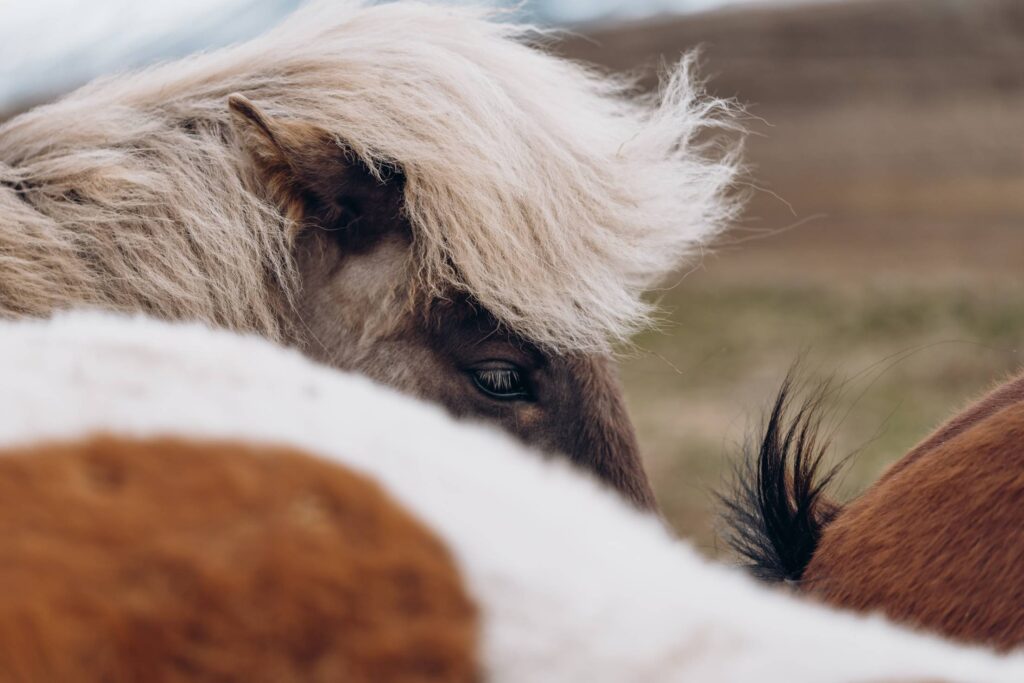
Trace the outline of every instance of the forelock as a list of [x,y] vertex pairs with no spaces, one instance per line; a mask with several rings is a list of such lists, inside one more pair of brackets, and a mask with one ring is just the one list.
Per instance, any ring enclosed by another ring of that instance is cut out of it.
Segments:
[[738,210],[729,193],[738,169],[736,152],[705,144],[706,132],[732,126],[729,105],[701,94],[691,75],[692,59],[683,59],[655,95],[638,96],[634,85],[554,56],[536,46],[545,36],[530,27],[499,21],[482,10],[407,2],[370,6],[357,2],[314,2],[267,35],[244,44],[87,88],[76,98],[111,97],[136,107],[157,106],[198,116],[226,119],[225,98],[240,91],[271,116],[303,121],[322,128],[373,167],[396,166],[403,172],[405,208],[413,233],[415,288],[432,296],[469,295],[515,332],[550,350],[606,350],[648,323],[650,311],[641,296],[662,277],[696,256]]
[[413,233],[419,286],[442,297],[453,289],[471,295],[516,332],[550,348],[596,350],[624,340],[648,321],[649,309],[640,296],[661,277],[699,254],[708,240],[736,215],[737,204],[728,197],[738,166],[734,151],[713,150],[698,139],[706,130],[732,126],[728,104],[702,95],[692,79],[692,58],[680,62],[657,94],[638,97],[632,83],[609,77],[549,54],[534,45],[542,35],[530,27],[498,21],[481,10],[402,2],[372,7],[316,3],[296,15],[271,36],[266,54],[284,57],[276,69],[282,83],[266,85],[279,113],[314,119],[372,164],[397,163],[406,175],[405,199]]

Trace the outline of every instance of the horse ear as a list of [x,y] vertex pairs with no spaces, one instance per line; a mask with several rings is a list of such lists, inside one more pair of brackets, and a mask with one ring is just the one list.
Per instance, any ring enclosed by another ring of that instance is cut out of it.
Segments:
[[[350,150],[326,131],[301,121],[273,119],[242,94],[233,94],[227,99],[233,125],[240,143],[254,165],[257,177],[268,197],[299,225],[304,218],[313,217],[320,226],[333,229],[346,228],[344,238],[365,244],[374,240],[396,223],[401,215],[403,177],[396,169],[388,167],[375,173]],[[360,230],[353,228],[358,221]]]
[[275,121],[247,98],[237,93],[229,96],[228,103],[232,125],[238,136],[239,142],[255,169],[256,176],[267,196],[289,214],[301,213],[301,192],[296,164],[299,159],[299,150],[295,148],[296,137],[294,129],[296,123]]
[[228,107],[234,118],[234,124],[238,132],[242,133],[245,142],[264,153],[280,152],[281,148],[274,132],[274,124],[270,118],[259,109],[256,105],[243,95],[236,93],[228,96]]

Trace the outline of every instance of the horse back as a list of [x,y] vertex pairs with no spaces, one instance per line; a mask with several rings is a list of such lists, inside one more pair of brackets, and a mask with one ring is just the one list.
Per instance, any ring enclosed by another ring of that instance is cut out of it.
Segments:
[[802,587],[833,605],[860,610],[883,611],[888,617],[967,641],[1008,648],[1024,643],[1024,379],[1023,375],[1002,386],[945,424],[895,465],[873,487],[851,504],[825,529],[819,545],[802,579]]
[[1007,407],[1024,402],[1024,371],[1011,379],[999,385],[969,406],[949,419],[902,458],[891,466],[883,476],[882,480],[899,472],[925,455],[953,439],[964,431],[985,420]]

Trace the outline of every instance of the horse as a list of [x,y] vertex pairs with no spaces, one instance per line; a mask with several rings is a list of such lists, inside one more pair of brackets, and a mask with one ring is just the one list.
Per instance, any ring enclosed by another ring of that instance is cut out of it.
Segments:
[[546,459],[494,427],[457,421],[440,407],[350,373],[339,372],[261,338],[190,324],[82,313],[45,320],[0,321],[0,530],[0,674],[5,680],[146,681],[345,681],[382,683],[556,681],[563,683],[642,681],[718,683],[1015,683],[1024,677],[1024,657],[999,657],[908,632],[881,621],[836,612],[765,588],[731,567],[711,564],[658,521],[562,460]]
[[868,490],[845,506],[828,499],[827,488],[839,469],[825,469],[821,463],[827,451],[815,443],[817,401],[800,407],[793,418],[786,419],[789,385],[784,385],[768,421],[753,470],[743,475],[738,494],[727,500],[732,524],[731,542],[756,574],[769,581],[785,581],[826,604],[861,611],[878,611],[895,620],[963,641],[1007,650],[1024,644],[1024,609],[1020,594],[1024,583],[1024,405],[1024,373],[1001,384],[951,418],[888,469]]
[[413,395],[438,402],[458,416],[495,422],[546,452],[563,453],[645,509],[655,505],[617,381],[614,352],[652,318],[642,294],[701,250],[738,211],[736,146],[707,139],[734,127],[730,104],[702,94],[692,75],[692,59],[683,59],[656,94],[639,96],[633,82],[555,57],[543,48],[548,35],[473,8],[404,3],[321,2],[304,7],[272,31],[249,42],[93,82],[57,101],[22,114],[0,126],[0,317],[21,318],[84,307],[203,322],[218,328],[259,334],[337,368],[354,370]]

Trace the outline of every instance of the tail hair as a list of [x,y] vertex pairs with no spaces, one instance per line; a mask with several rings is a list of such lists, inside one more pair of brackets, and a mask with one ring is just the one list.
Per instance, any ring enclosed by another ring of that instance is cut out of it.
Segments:
[[743,566],[758,579],[770,583],[799,581],[815,552],[824,530],[839,513],[841,506],[829,499],[827,493],[846,461],[827,468],[825,461],[831,443],[829,437],[822,437],[822,422],[827,413],[824,403],[831,390],[826,382],[797,402],[793,398],[795,370],[791,370],[782,383],[771,410],[757,436],[747,441],[734,475],[734,482],[727,492],[719,495],[723,539],[739,557]]

